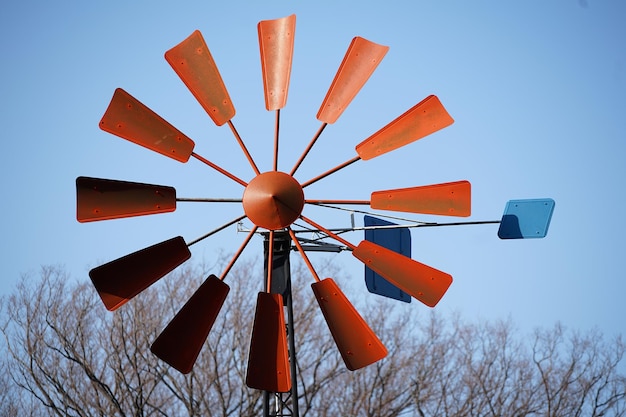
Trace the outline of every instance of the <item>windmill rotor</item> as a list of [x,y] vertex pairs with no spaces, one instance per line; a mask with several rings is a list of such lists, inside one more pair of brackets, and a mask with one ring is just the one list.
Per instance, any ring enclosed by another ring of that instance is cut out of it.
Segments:
[[[198,29],[164,54],[167,61],[216,126],[228,126],[255,174],[250,178],[240,178],[196,152],[194,141],[123,89],[116,89],[100,123],[102,130],[183,163],[193,158],[237,183],[242,199],[178,197],[174,187],[88,177],[77,177],[77,218],[81,223],[173,212],[180,202],[234,203],[242,206],[236,209],[238,217],[193,241],[178,236],[106,263],[91,270],[90,277],[107,309],[115,310],[190,258],[190,246],[246,218],[254,225],[221,275],[210,274],[153,343],[151,349],[155,355],[182,373],[190,372],[213,326],[219,325],[218,316],[230,289],[224,279],[256,232],[268,233],[270,246],[276,233],[288,234],[313,277],[312,290],[347,369],[355,370],[379,361],[388,354],[385,347],[332,278],[320,279],[306,253],[307,245],[330,250],[348,248],[355,258],[427,306],[435,307],[452,283],[451,275],[367,240],[354,244],[308,217],[307,207],[334,204],[366,205],[375,210],[467,217],[471,212],[471,186],[467,180],[374,192],[369,200],[308,199],[306,193],[308,186],[360,160],[365,161],[401,148],[451,125],[453,120],[437,96],[430,95],[355,146],[356,155],[345,162],[301,183],[293,176],[324,130],[337,121],[379,65],[389,48],[358,36],[352,40],[316,115],[322,124],[289,172],[278,171],[280,110],[286,106],[293,58],[296,17],[292,15],[279,19],[262,21],[257,25],[266,110],[275,112],[275,129],[273,141],[273,164],[264,172],[256,163],[234,125],[235,107],[203,35]],[[282,295],[271,292],[272,272],[271,264],[267,269],[265,290],[258,293],[246,380],[249,387],[271,392],[288,392],[292,385]],[[296,221],[321,231],[337,243],[320,245],[297,237]]]

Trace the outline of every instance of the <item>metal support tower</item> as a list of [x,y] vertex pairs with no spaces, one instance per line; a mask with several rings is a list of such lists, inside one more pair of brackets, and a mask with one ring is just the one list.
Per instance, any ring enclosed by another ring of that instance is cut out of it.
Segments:
[[[296,359],[292,300],[291,281],[291,275],[289,257],[291,249],[291,239],[288,233],[284,231],[275,231],[274,236],[272,262],[272,275],[270,293],[282,294],[285,311],[286,323],[286,329],[288,343],[291,380],[291,391],[287,393],[277,393],[263,392],[263,413],[264,417],[275,416],[292,416],[299,417],[296,368]],[[267,276],[269,253],[269,233],[263,233],[264,239],[264,276]]]

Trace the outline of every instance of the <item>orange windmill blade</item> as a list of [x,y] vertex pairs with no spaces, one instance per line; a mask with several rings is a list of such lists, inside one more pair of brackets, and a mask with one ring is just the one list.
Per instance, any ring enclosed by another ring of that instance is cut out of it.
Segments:
[[260,50],[262,74],[266,109],[276,111],[274,146],[273,170],[277,171],[280,116],[280,109],[286,106],[293,56],[296,16],[292,15],[283,18],[258,22],[258,35]]
[[[183,374],[191,372],[199,354],[213,326],[230,290],[224,279],[255,233],[256,228],[251,231],[219,278],[212,274],[205,280],[159,335],[150,348],[155,355]],[[241,216],[206,235],[189,244],[193,244],[241,220],[245,216]]]
[[190,258],[191,254],[183,238],[179,236],[135,252],[92,269],[89,274],[92,281],[107,309],[113,311],[124,304]]
[[277,110],[285,107],[287,100],[293,56],[295,32],[296,15],[291,15],[280,19],[261,21],[258,25],[258,34],[260,49],[262,74],[264,89],[266,110]]
[[292,230],[290,228],[289,233],[298,250],[302,256],[316,282],[311,285],[312,289],[335,342],[348,369],[352,371],[362,368],[383,359],[387,354],[387,349],[343,293],[332,278],[320,279],[301,245]]
[[349,205],[369,205],[372,209],[436,215],[467,217],[471,215],[471,184],[465,180],[453,182],[427,185],[398,189],[384,190],[372,192],[370,200],[306,199],[305,203],[320,205],[336,204]]
[[317,118],[322,124],[292,169],[290,173],[293,176],[320,136],[327,124],[335,123],[365,84],[387,53],[389,47],[377,44],[361,37],[355,37],[350,44],[322,103],[317,114]]
[[198,356],[215,322],[230,289],[228,285],[214,275],[210,275],[196,291],[152,344],[150,348],[155,355],[183,374],[191,372]]
[[256,174],[259,174],[259,170],[250,154],[241,137],[235,128],[231,120],[235,115],[235,109],[217,66],[200,31],[196,30],[187,38],[165,53],[165,58],[186,86],[217,126],[228,123],[236,139]]
[[292,382],[290,372],[287,341],[282,295],[260,292],[258,296],[250,347],[250,351],[246,379],[247,387],[273,392],[289,392]]
[[331,85],[321,105],[317,115],[317,119],[325,123],[331,124],[337,121],[337,120],[345,110],[370,77],[388,51],[389,47],[376,44],[361,37],[355,37],[352,41],[348,49]]
[[176,190],[172,187],[132,182],[84,177],[78,177],[76,181],[77,207],[77,221],[84,222],[120,218],[151,214],[171,212],[176,209]]
[[193,141],[169,123],[123,89],[117,88],[105,113],[100,122],[101,129],[181,162],[187,162],[195,145]]
[[216,125],[221,126],[233,118],[235,114],[235,109],[216,64],[200,31],[196,30],[183,41],[165,53],[165,58]]
[[360,159],[367,160],[399,148],[431,134],[452,124],[453,120],[436,96],[430,95],[403,114],[355,147]]

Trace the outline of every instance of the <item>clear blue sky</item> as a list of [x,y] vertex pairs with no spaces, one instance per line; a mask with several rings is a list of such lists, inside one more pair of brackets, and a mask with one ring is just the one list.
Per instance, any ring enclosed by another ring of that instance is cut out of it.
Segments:
[[[550,197],[557,203],[547,239],[503,242],[496,237],[497,225],[413,230],[413,258],[452,274],[455,281],[437,309],[460,312],[468,318],[511,318],[524,329],[550,325],[559,319],[570,328],[588,329],[596,325],[609,335],[624,332],[626,281],[623,265],[625,151],[626,89],[626,3],[619,1],[571,0],[519,2],[481,1],[295,2],[179,2],[149,1],[123,2],[11,2],[0,5],[0,42],[3,55],[0,82],[0,113],[5,141],[0,164],[3,197],[0,212],[3,236],[1,294],[9,292],[19,276],[44,264],[63,264],[78,280],[88,280],[87,272],[93,266],[178,235],[191,240],[241,214],[240,206],[180,205],[175,213],[79,225],[75,218],[75,178],[81,175],[175,186],[181,197],[241,197],[242,187],[194,160],[182,165],[99,130],[98,123],[116,87],[123,87],[195,140],[197,152],[248,181],[253,174],[227,127],[216,128],[163,58],[163,53],[197,29],[203,32],[238,111],[233,121],[262,170],[270,170],[274,115],[264,109],[256,27],[257,21],[297,14],[295,51],[288,105],[282,112],[280,169],[288,171],[320,124],[314,117],[352,37],[359,35],[391,49],[368,83],[337,123],[328,127],[297,175],[303,181],[356,155],[354,146],[429,94],[437,94],[456,121],[450,128],[372,161],[361,161],[307,189],[307,197],[368,199],[371,191],[467,179],[473,184],[473,220],[498,220],[508,199]],[[245,236],[231,228],[191,248],[194,261],[212,264],[221,250],[233,252]],[[362,265],[348,253],[323,255],[342,266],[355,284],[362,281]],[[350,225],[348,213],[310,212],[311,217],[330,228]],[[244,256],[261,256],[261,239],[254,239]],[[355,232],[347,237],[357,245],[363,234]],[[428,308],[415,302],[406,307],[425,312]],[[362,287],[358,291],[345,291],[350,298],[361,297]],[[414,216],[428,221],[448,219]]]

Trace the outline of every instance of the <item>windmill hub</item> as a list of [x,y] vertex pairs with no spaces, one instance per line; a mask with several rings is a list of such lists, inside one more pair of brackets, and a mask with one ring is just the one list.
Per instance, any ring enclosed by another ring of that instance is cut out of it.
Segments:
[[246,186],[243,196],[243,206],[246,216],[257,226],[271,230],[282,229],[292,224],[300,215],[304,206],[304,195],[302,187],[291,175],[278,171],[268,171],[257,176]]

